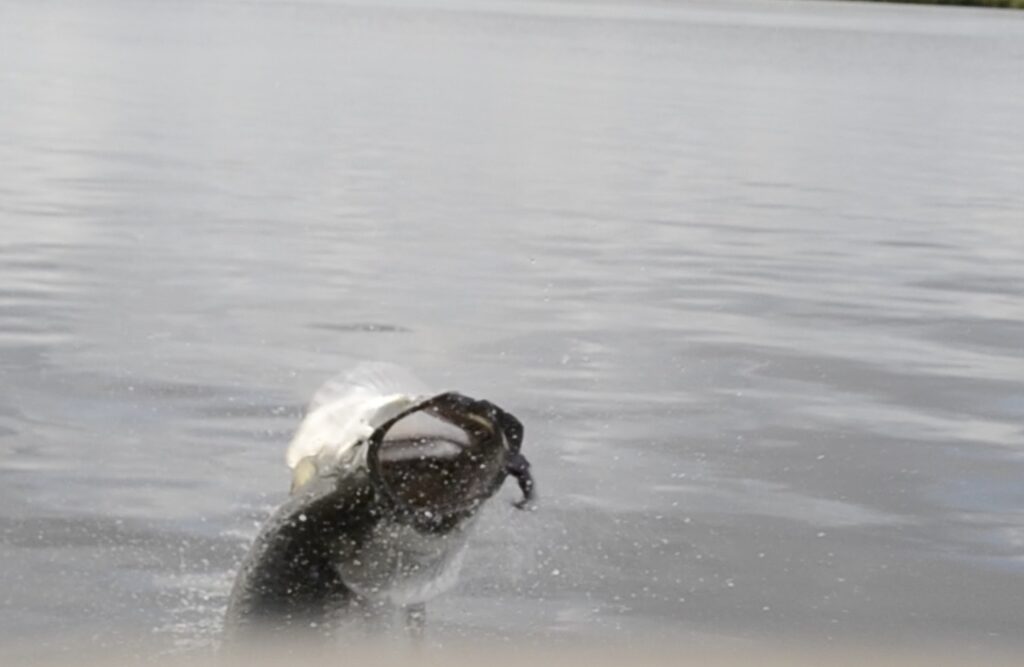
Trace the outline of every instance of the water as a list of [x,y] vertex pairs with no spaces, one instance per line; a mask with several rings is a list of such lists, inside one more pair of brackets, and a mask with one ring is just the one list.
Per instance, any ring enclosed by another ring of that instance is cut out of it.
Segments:
[[1024,79],[1024,13],[810,2],[502,3],[132,2],[6,2],[0,14],[0,646],[26,650],[85,641],[112,647],[140,635],[170,650],[213,643],[234,569],[259,523],[287,491],[283,449],[316,386],[357,359],[394,360],[437,384],[493,400],[522,419],[544,503],[536,514],[514,512],[512,484],[484,517],[460,588],[430,609],[434,637],[611,639],[625,643],[664,633],[691,642],[762,638],[983,644],[1016,638],[1024,612]]

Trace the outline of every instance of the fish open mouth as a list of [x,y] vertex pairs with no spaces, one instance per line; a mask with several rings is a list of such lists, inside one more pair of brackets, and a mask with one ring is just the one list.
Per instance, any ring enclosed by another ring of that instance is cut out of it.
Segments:
[[379,454],[380,463],[385,464],[412,460],[431,459],[447,460],[457,458],[465,449],[474,445],[472,435],[461,428],[446,420],[434,411],[426,408],[409,413],[395,422],[386,432]]
[[449,460],[459,457],[466,445],[448,440],[430,437],[397,440],[391,439],[386,440],[380,454],[380,462],[384,465],[395,463],[426,459]]
[[487,401],[477,401],[451,391],[425,400],[400,412],[377,427],[368,439],[367,460],[371,480],[382,496],[397,509],[420,517],[439,518],[472,511],[483,501],[495,493],[508,475],[516,477],[525,497],[517,506],[524,507],[532,498],[534,485],[527,462],[520,452],[523,428],[518,420]]

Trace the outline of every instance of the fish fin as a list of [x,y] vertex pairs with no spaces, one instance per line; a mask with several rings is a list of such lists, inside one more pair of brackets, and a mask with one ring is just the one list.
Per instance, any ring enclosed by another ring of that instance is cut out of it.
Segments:
[[404,611],[406,630],[410,638],[418,642],[423,641],[425,633],[426,617],[426,606],[424,602],[420,602],[407,605],[404,607]]
[[315,462],[314,457],[305,457],[297,463],[292,472],[292,479],[290,495],[294,495],[298,492],[311,480],[315,477],[318,471]]

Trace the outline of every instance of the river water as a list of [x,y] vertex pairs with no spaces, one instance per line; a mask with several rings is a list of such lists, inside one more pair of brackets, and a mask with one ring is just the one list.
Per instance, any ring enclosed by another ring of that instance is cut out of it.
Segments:
[[534,514],[514,511],[512,487],[486,510],[459,588],[430,607],[434,638],[611,640],[626,644],[665,634],[691,642],[772,639],[985,644],[1016,639],[1024,611],[1024,12],[810,2],[390,2],[25,0],[0,5],[0,646],[21,651],[83,642],[110,647],[141,636],[170,651],[213,644],[234,568],[260,523],[287,492],[284,447],[318,384],[362,358],[402,363],[434,384],[492,400],[522,418],[543,502]]

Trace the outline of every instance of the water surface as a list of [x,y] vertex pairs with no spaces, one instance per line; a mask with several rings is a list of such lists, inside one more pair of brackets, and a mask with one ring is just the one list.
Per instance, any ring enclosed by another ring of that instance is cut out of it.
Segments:
[[625,643],[664,634],[694,642],[761,638],[986,643],[1018,635],[1024,601],[1024,14],[959,9],[802,2],[463,2],[392,3],[51,1],[5,3],[0,12],[0,638],[7,648],[85,642],[115,646],[140,634],[170,649],[210,645],[217,632],[233,570],[260,522],[287,492],[283,449],[316,386],[360,358],[398,361],[434,383],[495,401],[522,418],[544,501],[537,514],[515,513],[511,487],[483,520],[460,588],[431,607],[434,637],[613,639]]

